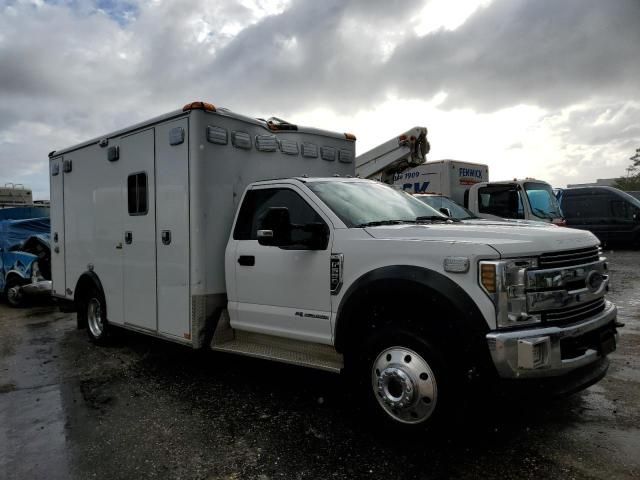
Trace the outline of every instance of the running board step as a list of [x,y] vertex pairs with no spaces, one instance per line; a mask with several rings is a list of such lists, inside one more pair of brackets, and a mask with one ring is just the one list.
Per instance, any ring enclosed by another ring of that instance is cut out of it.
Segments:
[[295,365],[309,367],[332,372],[339,373],[343,366],[343,357],[331,346],[249,332],[233,330],[233,336],[219,343],[215,341],[211,347],[213,351],[229,352],[259,358],[272,360]]

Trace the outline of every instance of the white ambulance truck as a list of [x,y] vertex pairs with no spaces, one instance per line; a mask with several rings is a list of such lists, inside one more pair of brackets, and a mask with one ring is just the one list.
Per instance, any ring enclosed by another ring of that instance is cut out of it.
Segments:
[[53,290],[56,297],[73,305],[93,342],[103,343],[117,326],[198,348],[203,347],[338,372],[345,369],[362,392],[361,400],[383,424],[405,430],[439,425],[473,387],[537,381],[568,391],[586,387],[604,376],[616,341],[616,307],[604,298],[608,283],[605,259],[600,256],[597,239],[588,232],[567,229],[456,224],[413,197],[380,182],[354,178],[354,136],[301,127],[274,118],[268,121],[246,117],[197,101],[184,108],[79,145],[50,153]]

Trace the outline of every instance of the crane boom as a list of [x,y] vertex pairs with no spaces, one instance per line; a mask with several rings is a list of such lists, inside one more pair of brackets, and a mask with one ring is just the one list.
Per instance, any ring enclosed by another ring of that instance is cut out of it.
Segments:
[[430,149],[430,145],[427,139],[427,127],[414,127],[404,133],[395,137],[356,157],[356,174],[363,178],[376,179],[388,184],[393,182],[393,175],[422,164],[426,161],[426,155]]

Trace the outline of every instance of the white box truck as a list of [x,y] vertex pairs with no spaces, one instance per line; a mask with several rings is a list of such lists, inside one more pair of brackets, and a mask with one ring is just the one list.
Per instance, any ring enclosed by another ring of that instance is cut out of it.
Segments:
[[469,191],[470,187],[478,183],[489,182],[489,167],[484,164],[451,160],[440,160],[438,161],[431,161],[417,167],[405,170],[395,175],[393,179],[393,184],[400,187],[405,191],[416,194],[425,193],[441,194],[450,198],[460,205],[465,206],[465,193]]
[[467,208],[476,216],[492,220],[509,219],[552,223],[558,225],[566,225],[563,216],[551,186],[546,182],[530,179],[496,182],[490,182],[488,165],[447,159],[426,163],[426,156],[430,148],[425,127],[414,127],[356,157],[356,172],[358,176],[391,184],[411,194],[444,196]]
[[438,426],[473,387],[510,383],[522,385],[533,379],[567,390],[581,389],[604,377],[616,339],[616,307],[604,298],[608,283],[605,259],[600,256],[597,239],[588,232],[568,229],[470,225],[451,222],[420,201],[380,182],[354,178],[354,136],[269,120],[249,118],[203,102],[194,102],[176,111],[87,142],[50,154],[54,295],[76,308],[78,321],[95,343],[105,342],[116,326],[199,348],[203,347],[351,374],[361,401],[382,424],[408,430]]
[[433,194],[445,196],[465,207],[478,217],[495,220],[502,219],[512,219],[551,223],[564,226],[565,222],[559,205],[551,187],[548,183],[531,178],[502,181],[489,181],[489,170],[488,165],[447,159],[427,162],[417,167],[404,170],[395,174],[393,178],[393,185],[409,193],[416,194]]

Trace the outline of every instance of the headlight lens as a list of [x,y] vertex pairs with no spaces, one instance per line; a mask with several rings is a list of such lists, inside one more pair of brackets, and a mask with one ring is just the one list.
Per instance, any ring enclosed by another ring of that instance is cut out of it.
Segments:
[[532,315],[527,313],[526,282],[526,270],[537,267],[537,258],[519,258],[496,261],[481,261],[479,265],[479,283],[494,303],[496,311],[496,319],[498,328],[507,328],[524,326],[541,322],[541,315]]

